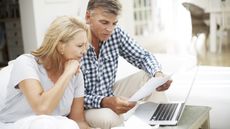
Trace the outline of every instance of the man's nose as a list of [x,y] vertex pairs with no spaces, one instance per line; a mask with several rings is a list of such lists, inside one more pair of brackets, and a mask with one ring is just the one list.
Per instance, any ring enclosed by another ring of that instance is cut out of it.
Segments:
[[113,25],[110,25],[106,27],[106,30],[110,32],[113,31],[114,27]]

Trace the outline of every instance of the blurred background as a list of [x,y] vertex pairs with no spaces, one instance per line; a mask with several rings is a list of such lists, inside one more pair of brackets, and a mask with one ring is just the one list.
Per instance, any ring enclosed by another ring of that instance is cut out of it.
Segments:
[[[230,91],[230,4],[230,0],[120,0],[123,6],[123,10],[118,24],[123,27],[142,46],[155,54],[166,70],[171,71],[186,66],[198,64],[201,66],[199,78],[189,100],[189,104],[196,105],[204,105],[212,107],[210,114],[210,119],[211,129],[229,129],[230,125],[228,121],[230,118],[230,111],[224,112],[224,110],[229,110],[230,106],[230,97],[228,91]],[[61,15],[73,15],[78,17],[84,19],[85,12],[88,0],[0,0],[0,67],[6,66],[9,61],[14,59],[24,53],[29,53],[41,44],[45,31],[53,19]],[[183,86],[176,86],[167,92],[168,96],[181,97]],[[124,77],[127,73],[127,68],[132,68],[125,65],[119,66],[117,79]],[[129,70],[128,74],[135,72],[137,70]],[[126,63],[122,59],[121,64]]]
[[[230,55],[230,17],[229,0],[149,0],[127,0],[125,1],[121,1],[123,5],[123,12],[119,24],[125,28],[142,46],[154,52],[161,53],[181,54],[184,53],[192,52],[197,55],[198,62],[203,65],[224,66],[230,66],[230,62],[228,58]],[[36,48],[40,45],[44,32],[51,21],[58,15],[76,15],[83,19],[87,2],[87,0],[83,1],[65,0],[41,0],[37,1],[33,0],[0,0],[0,66],[4,66],[10,60],[25,52],[27,53]]]

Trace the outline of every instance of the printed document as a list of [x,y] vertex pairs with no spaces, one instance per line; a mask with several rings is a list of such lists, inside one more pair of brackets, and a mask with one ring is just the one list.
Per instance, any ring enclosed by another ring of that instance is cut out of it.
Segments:
[[165,83],[170,79],[171,79],[172,74],[168,75],[164,76],[166,77],[154,77],[150,79],[150,80],[146,82],[144,86],[137,91],[134,95],[129,98],[129,101],[132,101],[137,102],[136,106],[124,114],[123,113],[124,120],[128,120],[130,116],[134,113],[137,107],[142,103],[144,102],[138,101],[141,99],[147,96],[156,91],[156,88]]
[[130,97],[129,101],[137,101],[147,96],[156,91],[156,88],[168,81],[171,77],[171,75],[167,75],[164,77],[153,77],[150,79],[149,80],[149,81],[145,83],[145,85],[138,90],[134,95]]

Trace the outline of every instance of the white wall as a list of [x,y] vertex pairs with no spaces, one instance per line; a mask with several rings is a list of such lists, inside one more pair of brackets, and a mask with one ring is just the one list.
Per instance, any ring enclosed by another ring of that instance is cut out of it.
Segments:
[[134,36],[134,18],[133,11],[134,13],[133,4],[133,0],[120,0],[120,1],[122,5],[122,11],[121,15],[119,19],[119,25],[123,26],[121,27],[123,28],[132,36]]
[[31,0],[19,0],[20,9],[21,23],[23,43],[24,48],[24,52],[29,52],[35,48],[36,48],[37,40],[35,26],[34,12],[33,1]]
[[42,41],[44,34],[52,20],[58,16],[65,15],[69,15],[78,16],[82,18],[83,20],[84,16],[86,7],[88,0],[81,1],[77,0],[21,0],[19,1],[20,7],[21,20],[22,28],[24,47],[24,49],[25,53],[26,53],[30,52],[38,47],[42,42]]

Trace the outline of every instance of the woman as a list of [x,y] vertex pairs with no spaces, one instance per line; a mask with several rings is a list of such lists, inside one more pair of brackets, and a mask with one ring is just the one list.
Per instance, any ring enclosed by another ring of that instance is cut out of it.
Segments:
[[52,129],[86,129],[90,128],[85,121],[84,114],[83,98],[84,94],[84,83],[82,74],[80,70],[80,61],[83,55],[86,53],[89,34],[87,26],[83,23],[73,17],[63,16],[54,20],[46,33],[41,47],[29,54],[23,54],[9,64],[8,69],[10,69],[9,83],[5,86],[0,87],[6,87],[6,97],[1,101],[0,114],[1,129]]

